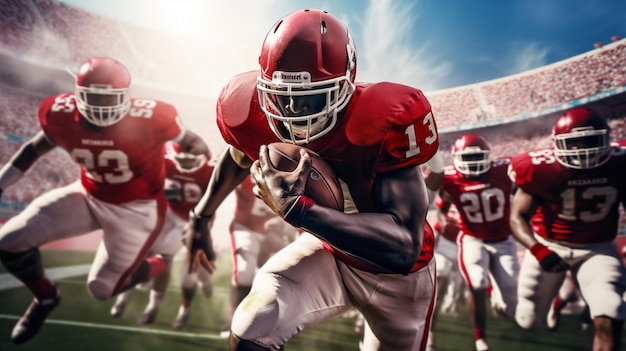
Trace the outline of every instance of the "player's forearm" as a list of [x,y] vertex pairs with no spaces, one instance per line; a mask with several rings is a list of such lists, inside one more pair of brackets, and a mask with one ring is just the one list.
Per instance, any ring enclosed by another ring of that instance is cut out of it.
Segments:
[[38,158],[54,148],[55,146],[50,143],[42,133],[40,133],[30,140],[23,144],[17,152],[13,156],[9,162],[14,166],[24,172],[26,172],[35,162]]
[[0,170],[0,190],[4,191],[19,180],[31,167],[40,156],[51,150],[54,146],[48,142],[47,142],[43,133],[39,133],[34,138],[23,144],[20,148]]
[[515,238],[520,244],[529,249],[538,242],[536,240],[534,237],[534,233],[527,219],[523,216],[512,213],[510,217],[510,226]]
[[219,206],[223,201],[249,174],[249,169],[240,167],[233,159],[227,149],[221,156],[217,163],[207,188],[201,199],[195,207],[194,211],[196,215],[209,217],[213,215]]
[[369,213],[347,214],[317,205],[313,205],[300,220],[301,227],[327,242],[334,247],[371,263],[389,273],[408,274],[416,261],[421,251],[423,234],[423,225],[415,231],[410,231],[397,223],[390,214],[382,213]]
[[537,260],[544,271],[553,272],[561,272],[569,268],[569,265],[556,253],[536,240],[532,229],[527,218],[527,213],[522,214],[515,212],[513,212],[510,218],[510,225],[515,237],[522,245],[526,247],[529,251]]

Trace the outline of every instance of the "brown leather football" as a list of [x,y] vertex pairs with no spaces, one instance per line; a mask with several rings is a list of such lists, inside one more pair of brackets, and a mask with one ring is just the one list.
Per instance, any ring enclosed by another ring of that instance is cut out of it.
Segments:
[[[343,194],[339,180],[332,169],[327,162],[314,152],[307,149],[312,161],[311,171],[307,180],[304,194],[321,206],[343,211],[344,207],[344,201]],[[269,158],[272,164],[277,170],[292,172],[297,166],[300,159],[300,152],[301,146],[287,143],[272,143],[268,145]]]

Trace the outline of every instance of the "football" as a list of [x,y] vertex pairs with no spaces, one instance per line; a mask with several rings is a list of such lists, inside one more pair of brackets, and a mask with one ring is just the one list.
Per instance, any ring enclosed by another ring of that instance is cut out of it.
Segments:
[[[304,194],[323,207],[332,208],[341,211],[344,209],[344,201],[343,194],[339,180],[332,169],[327,162],[314,152],[307,149],[312,161],[311,171],[307,180]],[[273,143],[268,145],[269,158],[272,165],[278,170],[290,172],[296,168],[300,159],[300,152],[301,146],[287,143]]]

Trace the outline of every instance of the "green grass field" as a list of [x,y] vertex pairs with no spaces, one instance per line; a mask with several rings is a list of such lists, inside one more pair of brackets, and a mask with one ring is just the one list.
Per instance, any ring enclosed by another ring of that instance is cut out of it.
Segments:
[[[202,350],[227,350],[227,340],[219,338],[219,329],[227,312],[228,290],[230,267],[229,258],[225,256],[218,260],[218,270],[214,276],[215,294],[210,300],[197,293],[188,327],[181,331],[172,330],[171,324],[176,315],[180,299],[180,276],[181,262],[177,261],[174,267],[172,280],[156,322],[148,326],[137,325],[135,321],[145,306],[148,298],[147,293],[136,291],[124,315],[118,319],[110,317],[109,310],[114,300],[103,302],[90,298],[85,286],[86,274],[58,279],[54,279],[62,289],[62,301],[38,335],[29,342],[18,346],[11,344],[9,336],[14,324],[33,298],[23,286],[13,287],[7,286],[7,274],[0,274],[0,350],[12,350],[105,351],[177,350],[181,351]],[[560,330],[552,332],[545,330],[532,332],[522,331],[511,320],[489,318],[488,323],[488,341],[492,350],[520,351],[525,350],[543,351],[591,350],[592,329],[582,331],[575,316],[563,316]],[[353,331],[353,321],[348,318],[338,318],[304,331],[286,345],[287,350],[311,351],[326,350],[358,350],[358,337]],[[466,314],[462,313],[457,317],[441,315],[437,324],[436,343],[437,351],[470,351],[474,349],[472,333]],[[73,251],[42,251],[45,264],[47,268],[90,264],[94,252]]]

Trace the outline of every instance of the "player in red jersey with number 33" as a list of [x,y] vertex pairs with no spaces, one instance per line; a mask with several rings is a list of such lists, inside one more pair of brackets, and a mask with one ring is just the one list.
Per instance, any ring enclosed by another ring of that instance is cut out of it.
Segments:
[[79,67],[74,94],[64,93],[48,97],[39,105],[39,119],[42,130],[23,145],[20,149],[0,171],[0,192],[17,182],[38,158],[57,147],[66,151],[81,168],[80,180],[42,195],[0,229],[0,260],[7,270],[26,285],[36,298],[12,331],[12,342],[19,343],[27,341],[37,333],[50,313],[60,302],[60,292],[44,273],[39,251],[41,245],[56,240],[86,234],[99,229],[103,229],[103,238],[95,257],[87,279],[87,287],[91,295],[99,300],[105,300],[136,284],[155,276],[166,267],[164,261],[157,257],[144,261],[146,253],[158,236],[161,229],[166,208],[166,198],[163,190],[165,175],[163,163],[164,145],[169,140],[176,141],[193,154],[209,154],[208,148],[199,136],[185,129],[173,105],[155,100],[130,98],[131,77],[124,64],[107,57],[96,57],[87,61]]

